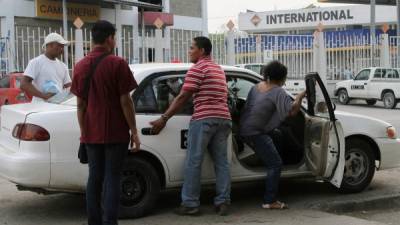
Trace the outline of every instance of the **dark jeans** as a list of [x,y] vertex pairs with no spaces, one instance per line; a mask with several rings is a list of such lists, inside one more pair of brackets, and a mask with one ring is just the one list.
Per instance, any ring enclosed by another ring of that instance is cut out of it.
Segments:
[[120,188],[120,180],[123,162],[128,150],[128,144],[86,144],[89,163],[89,176],[87,184],[86,195],[87,204],[88,224],[91,225],[117,225]]
[[280,156],[274,144],[272,138],[268,135],[265,134],[261,135],[257,135],[244,138],[247,143],[253,148],[257,155],[263,162],[265,166],[267,171],[267,175],[265,185],[264,204],[270,204],[276,201],[279,186],[279,182],[281,173],[282,161]]

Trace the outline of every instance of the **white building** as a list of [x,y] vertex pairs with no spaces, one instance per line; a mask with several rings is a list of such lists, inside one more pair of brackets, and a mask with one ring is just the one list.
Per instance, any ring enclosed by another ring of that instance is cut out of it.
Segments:
[[[155,47],[161,45],[163,50],[162,56],[164,61],[177,60],[184,61],[187,56],[187,52],[178,52],[177,46],[190,41],[192,37],[203,34],[207,35],[207,0],[143,0],[139,1],[123,0],[67,0],[68,15],[68,39],[74,43],[75,28],[72,23],[78,16],[84,21],[83,32],[85,54],[90,48],[90,29],[93,23],[100,19],[109,21],[115,24],[117,29],[117,54],[126,58],[131,63],[155,61]],[[52,31],[63,33],[62,12],[62,0],[0,0],[0,48],[0,57],[3,61],[0,66],[3,71],[6,65],[8,71],[16,70],[20,71],[24,69],[30,59],[40,54],[42,50],[40,47],[45,35]],[[74,62],[74,49],[73,44],[69,49],[69,65],[71,69]],[[157,30],[155,24],[161,20],[161,32]],[[143,11],[144,25],[141,21]],[[163,40],[157,44],[156,40]],[[157,34],[161,36],[157,39]],[[180,49],[185,51],[189,49]]]

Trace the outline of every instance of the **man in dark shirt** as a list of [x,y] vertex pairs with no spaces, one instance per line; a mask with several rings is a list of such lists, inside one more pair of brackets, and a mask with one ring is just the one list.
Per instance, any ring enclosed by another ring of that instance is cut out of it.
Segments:
[[[127,63],[124,59],[111,54],[115,46],[115,29],[112,24],[107,21],[98,21],[92,29],[93,50],[75,66],[71,92],[77,95],[78,117],[81,133],[81,142],[86,145],[89,164],[89,176],[86,189],[88,221],[88,225],[117,225],[117,221],[119,200],[120,176],[124,159],[127,155],[129,141],[132,149],[135,144],[133,151],[138,151],[140,146],[136,125],[134,105],[129,93],[136,88],[137,84]],[[86,79],[95,61],[101,56],[105,56],[98,64],[91,78],[89,88],[85,85]]]

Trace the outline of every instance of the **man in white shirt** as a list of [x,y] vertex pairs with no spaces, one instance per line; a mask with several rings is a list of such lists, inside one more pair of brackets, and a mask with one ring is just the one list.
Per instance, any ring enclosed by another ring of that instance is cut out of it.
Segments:
[[29,95],[33,96],[32,102],[38,102],[47,100],[56,94],[71,86],[71,78],[70,78],[67,66],[57,58],[63,54],[64,45],[69,43],[62,36],[56,33],[50,33],[45,39],[43,46],[45,53],[31,60],[28,65],[24,73],[24,76],[21,83],[21,89]]

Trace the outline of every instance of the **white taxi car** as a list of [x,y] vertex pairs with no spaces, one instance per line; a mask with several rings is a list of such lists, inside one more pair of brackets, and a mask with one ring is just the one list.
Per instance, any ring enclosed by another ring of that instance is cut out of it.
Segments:
[[[273,138],[284,162],[282,177],[297,177],[312,176],[319,180],[329,181],[343,192],[359,192],[366,188],[372,180],[376,168],[385,169],[400,166],[400,139],[396,139],[396,131],[390,124],[375,119],[348,113],[336,112],[320,79],[317,74],[306,75],[307,103],[298,115],[288,119],[274,131]],[[76,113],[76,98],[72,97],[60,104],[46,103],[34,103],[5,106],[1,110],[0,153],[0,176],[16,184],[20,190],[29,190],[37,192],[84,192],[88,173],[87,165],[80,164],[77,155],[79,143],[79,131]],[[193,109],[190,103],[177,115],[171,118],[165,129],[158,135],[151,135],[149,122],[159,117],[166,110],[183,83],[185,75],[191,64],[149,64],[147,65],[132,65],[132,69],[139,86],[132,95],[137,109],[137,125],[141,133],[142,148],[140,152],[130,154],[124,164],[120,198],[120,212],[122,217],[138,217],[149,213],[154,206],[161,189],[180,187],[183,180],[183,164],[187,149],[186,140],[188,126]],[[248,70],[234,67],[224,66],[229,90],[229,104],[233,120],[233,132],[228,145],[232,182],[246,181],[264,179],[265,173],[262,163],[249,146],[245,145],[238,136],[238,122],[250,88],[261,80],[260,76]],[[207,155],[204,160],[202,175],[202,183],[213,183],[215,178],[211,157]]]
[[399,69],[391,68],[372,67],[361,70],[353,79],[336,83],[334,95],[338,97],[339,102],[343,104],[348,104],[350,100],[355,99],[365,99],[368,105],[373,105],[379,100],[383,101],[385,108],[391,109],[396,108],[398,102],[400,102],[400,73]]

